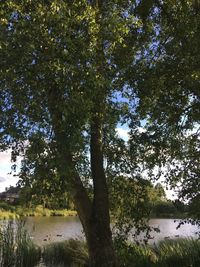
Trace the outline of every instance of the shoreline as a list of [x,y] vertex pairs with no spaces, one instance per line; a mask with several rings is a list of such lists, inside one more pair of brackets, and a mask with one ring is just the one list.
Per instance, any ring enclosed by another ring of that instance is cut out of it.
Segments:
[[18,207],[14,210],[8,210],[0,209],[0,220],[7,219],[16,219],[26,217],[56,217],[54,216],[61,217],[66,217],[77,216],[77,212],[73,210],[61,209],[60,210],[56,209],[57,210],[52,209],[42,208],[41,206],[37,206],[34,208],[26,208]]

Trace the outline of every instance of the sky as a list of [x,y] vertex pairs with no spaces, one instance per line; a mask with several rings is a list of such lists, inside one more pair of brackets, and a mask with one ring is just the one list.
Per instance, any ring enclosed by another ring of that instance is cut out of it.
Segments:
[[[15,173],[10,174],[11,170],[12,163],[11,162],[11,152],[10,150],[6,150],[8,151],[0,152],[0,192],[6,191],[5,190],[5,188],[11,186],[15,186],[18,181],[18,178],[14,176]],[[128,127],[124,126],[118,126],[116,129],[117,132],[119,136],[120,137],[126,141],[129,139],[128,130],[129,132]],[[173,191],[169,190],[165,190],[168,198],[172,199],[174,198],[173,193],[174,195]],[[20,165],[18,160],[18,169]]]
[[13,176],[13,174],[9,174],[11,171],[11,165],[12,167],[11,158],[11,152],[10,150],[6,150],[8,151],[0,152],[0,192],[2,192],[4,191],[6,187],[13,186],[15,186],[18,180],[18,178]]

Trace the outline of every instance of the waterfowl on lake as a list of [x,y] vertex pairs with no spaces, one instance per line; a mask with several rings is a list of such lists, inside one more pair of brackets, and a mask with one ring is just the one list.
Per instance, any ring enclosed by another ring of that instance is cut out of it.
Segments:
[[62,237],[62,234],[57,234],[57,237]]

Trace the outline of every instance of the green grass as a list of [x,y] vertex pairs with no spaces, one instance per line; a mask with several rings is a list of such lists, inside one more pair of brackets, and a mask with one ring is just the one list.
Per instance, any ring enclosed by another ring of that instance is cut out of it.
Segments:
[[[30,239],[27,233],[24,229],[23,221],[4,220],[0,229],[0,267],[34,267],[42,259],[46,266],[51,267],[87,267],[89,261],[87,247],[85,242],[71,239],[66,241],[53,243],[45,246],[42,252],[40,248],[35,245]],[[190,239],[177,239],[175,240],[166,240],[162,241],[155,246],[145,245],[139,245],[135,243],[121,244],[115,243],[116,250],[118,257],[119,266],[122,267],[200,267],[200,240]]]
[[64,217],[71,216],[76,216],[77,214],[77,212],[72,210],[51,210],[50,215],[51,216],[66,216]]
[[0,208],[0,220],[4,219],[2,220],[7,219],[7,220],[10,219],[14,219],[19,218],[19,215],[14,212],[10,211],[2,210]]
[[144,245],[138,245],[134,243],[125,244],[127,243],[120,244],[116,243],[116,249],[118,257],[120,267],[146,267],[154,266],[150,264],[157,262],[157,257],[153,250],[152,251],[151,247]]
[[133,244],[128,244],[120,246],[117,246],[118,255],[121,266],[126,267],[131,267],[129,266],[136,267],[200,267],[200,240],[188,239],[178,239],[176,240],[168,240],[160,242],[156,247],[149,246],[145,246]]
[[40,205],[37,206],[32,208],[25,208],[20,206],[16,206],[16,207],[3,203],[0,203],[0,219],[13,219],[21,217],[38,216],[66,216],[64,217],[71,216],[76,216],[77,214],[77,212],[72,210],[68,210],[64,209],[60,210],[52,210],[45,208],[44,208]]
[[181,267],[199,267],[200,265],[200,240],[188,239],[181,239],[177,240],[169,240],[160,242],[158,246],[155,250],[157,252],[160,264],[164,267],[172,266]]
[[[160,242],[157,246],[142,245],[138,245],[134,243],[126,244],[120,246],[116,246],[116,249],[118,256],[119,267],[200,267],[200,240],[188,239],[178,239],[176,240],[169,240]],[[48,267],[67,266],[72,267],[79,267],[88,266],[88,256],[86,246],[86,244],[80,241],[76,240],[70,240],[62,242],[56,243],[48,245],[44,248],[43,258],[45,263]]]
[[[41,255],[44,262],[48,267],[62,267],[66,266],[71,267],[84,267],[88,266],[88,254],[86,245],[83,241],[71,239],[67,241],[59,242],[50,244],[44,247],[43,251],[32,242],[23,226],[23,222],[19,220],[9,220],[11,211],[3,211],[6,220],[2,220],[0,227],[0,267],[33,267],[41,260]],[[200,240],[194,239],[177,239],[175,240],[163,240],[155,246],[145,245],[139,245],[135,243],[125,243],[121,244],[116,242],[115,244],[119,265],[121,267],[200,267]],[[47,215],[45,210],[38,206],[34,211],[34,216],[58,216],[57,210],[55,215],[48,211]],[[68,211],[63,215],[63,210],[61,216],[69,216]]]
[[34,267],[39,261],[41,257],[41,249],[34,244],[29,237],[23,226],[23,222],[21,221],[6,220],[2,222],[0,230],[0,267]]
[[69,240],[55,243],[45,246],[43,253],[43,260],[45,264],[49,267],[61,266],[78,267],[88,266],[88,257],[87,248],[85,243],[79,240],[75,240],[71,239]]

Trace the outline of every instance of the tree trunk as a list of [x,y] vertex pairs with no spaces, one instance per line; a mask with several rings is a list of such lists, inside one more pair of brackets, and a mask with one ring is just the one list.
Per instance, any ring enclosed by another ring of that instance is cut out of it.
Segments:
[[103,166],[102,137],[102,126],[103,118],[102,113],[95,111],[91,123],[91,167],[94,189],[94,194],[93,201],[90,200],[79,175],[76,170],[71,153],[68,149],[67,139],[64,127],[62,121],[62,111],[56,107],[56,103],[62,103],[61,98],[59,99],[59,93],[54,91],[49,91],[48,99],[54,132],[57,145],[58,169],[61,177],[67,181],[68,190],[71,195],[80,219],[85,233],[88,247],[90,263],[90,267],[115,267],[117,266],[115,254],[113,246],[111,229],[110,228],[109,203],[108,198],[108,192],[105,174]]
[[[110,228],[109,210],[108,201],[108,194],[107,197],[103,189],[98,190],[94,190],[94,198],[92,204],[88,197],[85,193],[85,190],[81,183],[77,182],[79,179],[77,176],[74,180],[72,187],[72,197],[84,230],[88,247],[90,267],[117,267],[115,254],[113,246],[111,229]],[[105,197],[106,198],[97,200],[97,195],[100,194],[100,190]],[[99,191],[99,194],[95,193],[95,191]]]
[[92,215],[90,221],[89,229],[87,239],[89,251],[91,267],[115,267],[117,266],[115,253],[113,248],[112,235],[110,227],[109,204],[108,192],[107,185],[103,163],[102,138],[102,128],[103,116],[100,111],[96,111],[92,114],[95,114],[92,120],[91,125],[91,167],[94,189],[94,196],[92,208]]
[[[112,239],[112,235],[110,227],[109,207],[108,198],[108,194],[106,184],[106,180],[105,175],[103,170],[103,174],[101,177],[99,171],[98,175],[93,177],[94,183],[94,195],[93,202],[90,201],[87,194],[77,173],[74,172],[73,179],[71,179],[71,195],[76,208],[84,230],[88,247],[89,257],[89,261],[90,267],[117,267],[116,258],[113,245]],[[96,172],[99,168],[99,163],[100,162],[96,161],[93,171]]]
[[88,246],[90,263],[90,267],[116,267],[117,265],[112,241],[112,237],[110,229],[110,228],[105,222],[105,228],[103,228],[103,222],[101,226],[98,221],[93,220],[90,223],[89,231],[87,235],[87,242]]
[[[104,122],[105,108],[106,85],[103,82],[99,87],[99,85],[94,89],[96,93],[93,99],[93,107],[91,111],[91,133],[90,148],[91,170],[93,182],[93,192],[94,190],[91,215],[88,232],[86,235],[88,245],[90,261],[90,267],[117,267],[117,262],[112,239],[112,235],[110,226],[109,203],[109,197],[103,161],[103,137],[102,126]],[[105,65],[106,67],[106,61],[104,53],[103,34],[102,18],[104,17],[103,4],[103,0],[96,0],[92,2],[96,7],[96,22],[99,26],[99,31],[96,37],[97,38],[96,55],[95,61],[96,63],[96,69],[99,75],[105,80],[106,74]]]

